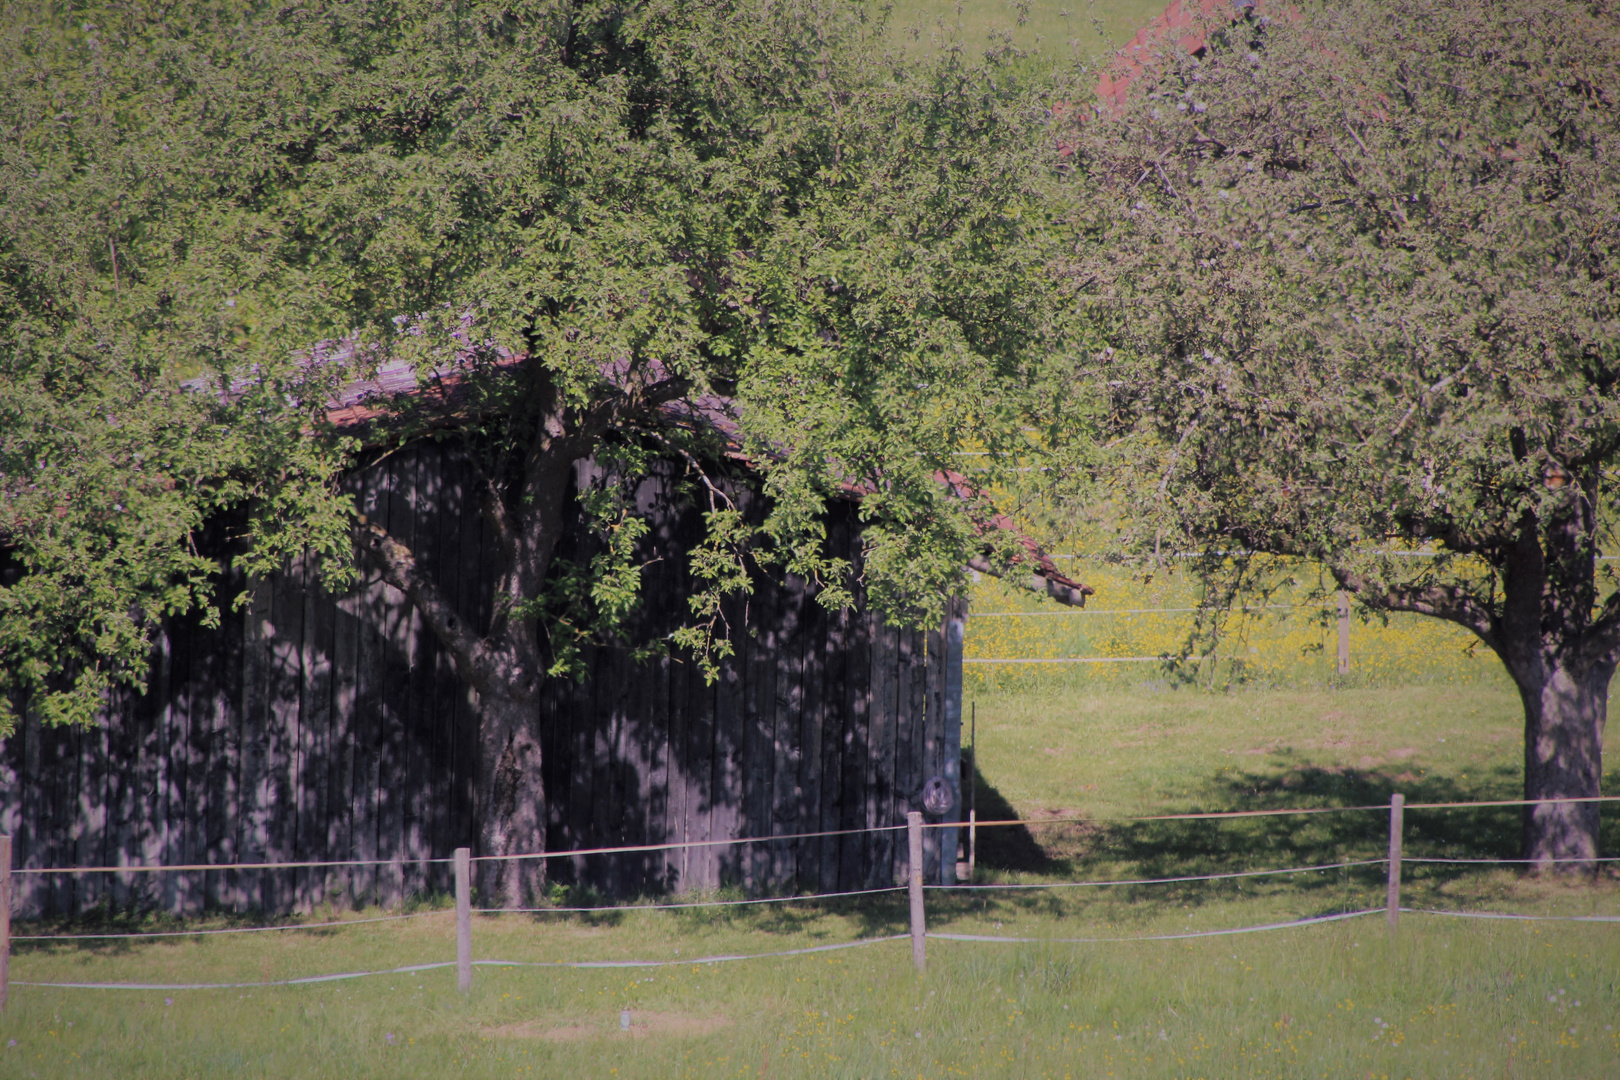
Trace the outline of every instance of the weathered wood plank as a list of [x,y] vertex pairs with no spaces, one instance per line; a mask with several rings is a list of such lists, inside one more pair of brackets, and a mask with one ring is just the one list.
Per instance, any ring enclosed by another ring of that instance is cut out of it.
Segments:
[[[266,861],[269,846],[268,817],[271,807],[268,735],[270,724],[270,651],[269,636],[273,614],[273,588],[270,582],[260,578],[252,582],[244,627],[244,678],[240,745],[241,807],[238,823],[238,859],[245,863]],[[243,871],[238,875],[238,908],[263,909],[265,899],[264,871]]]
[[[378,622],[382,678],[379,690],[376,809],[377,821],[376,859],[392,860],[390,865],[379,867],[376,879],[377,903],[392,909],[403,900],[407,782],[407,741],[410,724],[410,672],[415,610],[398,591],[384,584],[379,595]],[[413,551],[416,541],[416,519],[413,502],[418,454],[412,447],[393,454],[379,469],[386,485],[386,529]]]
[[[669,663],[667,657],[655,657],[640,666],[645,687],[643,703],[645,712],[641,723],[647,734],[642,806],[639,815],[644,822],[643,833],[645,844],[669,843],[671,832],[669,821],[671,798],[670,680]],[[643,860],[643,891],[654,894],[665,891],[670,878],[667,865],[670,852],[654,852]]]
[[[210,723],[207,786],[208,802],[205,817],[211,863],[224,866],[235,862],[238,850],[241,784],[240,766],[241,712],[246,674],[246,643],[248,612],[235,606],[234,599],[245,586],[240,572],[227,570],[220,594],[231,601],[221,605],[221,630],[210,649],[215,659],[207,670]],[[210,905],[222,908],[234,908],[238,902],[236,873],[232,871],[209,872],[205,887]]]
[[[136,767],[140,788],[137,804],[140,862],[148,865],[168,862],[166,819],[169,804],[168,777],[168,716],[170,704],[164,689],[169,678],[169,657],[163,649],[156,658],[156,670],[139,702],[141,740],[138,751]],[[163,879],[169,875],[147,875],[150,879],[139,884],[139,901],[143,906],[161,904],[172,897],[172,883]]]
[[[432,749],[426,765],[431,770],[428,789],[429,813],[426,844],[436,858],[463,844],[453,828],[454,780],[456,768],[455,739],[458,699],[463,693],[449,653],[435,640],[430,640],[426,662],[431,663],[433,698]],[[433,569],[442,590],[462,619],[467,615],[465,592],[471,568],[463,573],[461,516],[476,515],[476,508],[470,505],[470,477],[463,458],[447,450],[441,458],[437,491],[427,492],[427,505],[438,533]],[[444,864],[434,864],[427,877],[429,889],[447,893],[453,884]]]
[[[638,795],[638,780],[634,774],[637,754],[631,732],[631,704],[639,683],[624,651],[618,648],[604,648],[601,652],[609,664],[610,676],[604,687],[608,692],[610,718],[608,730],[607,759],[609,799],[605,805],[606,823],[601,843],[611,846],[635,843],[639,833],[631,821],[630,805]],[[612,895],[628,895],[638,889],[640,857],[636,855],[610,857],[605,887]]]
[[[606,650],[591,648],[589,652],[590,665],[578,693],[580,714],[584,722],[581,727],[581,755],[576,765],[588,774],[584,782],[586,800],[581,809],[582,843],[589,848],[606,846],[611,830],[612,777],[611,764],[613,743],[612,722],[614,690],[611,684],[611,659]],[[608,889],[613,869],[611,859],[605,856],[589,856],[581,866],[579,881],[590,889]]]
[[[828,614],[816,600],[813,592],[807,589],[805,595],[804,622],[801,637],[801,705],[798,730],[798,794],[796,810],[796,831],[813,832],[822,829],[821,774],[823,764],[822,732],[826,718],[823,703],[826,675],[825,641],[829,630]],[[814,892],[820,888],[821,841],[817,838],[797,841],[795,853],[796,876],[793,883],[796,890]]]
[[[73,841],[74,811],[78,793],[78,728],[58,727],[49,732],[45,745],[52,779],[51,790],[52,797],[46,823],[49,840],[46,866],[70,866],[74,864],[75,846]],[[50,908],[51,914],[71,914],[75,909],[76,880],[70,875],[53,875]]]
[[[482,633],[488,629],[495,577],[494,558],[495,545],[487,523],[478,510],[477,473],[468,463],[467,504],[460,516],[461,613]],[[479,716],[477,695],[464,684],[457,684],[454,736],[454,804],[460,842],[451,846],[470,846],[475,854],[479,852],[477,826],[479,781],[478,756]]]
[[[687,685],[688,666],[672,655],[663,660],[668,722],[667,735],[666,782],[667,799],[663,833],[667,843],[684,843],[689,840],[687,815],[692,789],[689,735],[690,697]],[[664,891],[677,891],[685,887],[690,853],[688,849],[674,849],[667,853],[661,865]]]
[[[593,676],[597,673],[594,650],[590,650],[584,659],[591,663],[584,681],[569,679],[561,680],[559,691],[568,729],[570,768],[568,774],[568,788],[560,794],[567,799],[564,818],[568,823],[569,848],[578,849],[594,846],[590,839],[594,836],[594,787],[596,779],[597,730]],[[567,871],[571,882],[582,884],[589,882],[597,864],[582,857],[569,860]]]
[[[181,621],[172,621],[162,631],[173,640],[178,663],[170,692],[184,703],[187,720],[184,744],[185,794],[182,817],[183,839],[181,857],[188,865],[206,864],[211,860],[207,816],[209,797],[209,773],[215,703],[213,679],[205,669],[216,658],[207,650],[221,639],[219,633],[206,631],[192,617]],[[187,874],[187,914],[200,913],[210,903],[208,874],[203,872]]]
[[[844,730],[842,815],[839,828],[846,830],[868,827],[868,772],[871,760],[870,727],[872,656],[871,619],[864,611],[850,613],[846,643],[847,676],[845,681],[846,723]],[[872,846],[869,837],[846,836],[840,853],[840,889],[865,888],[871,878]]]
[[[266,628],[269,665],[267,684],[266,776],[265,781],[266,859],[275,862],[292,861],[296,850],[297,806],[300,781],[297,750],[301,735],[304,672],[303,667],[305,566],[302,560],[293,560],[272,578],[272,617]],[[268,910],[285,911],[295,906],[297,880],[295,871],[278,870],[265,872],[262,902]]]
[[[885,812],[891,822],[903,822],[911,809],[921,809],[920,790],[922,786],[921,731],[920,716],[914,716],[911,709],[913,632],[904,629],[893,632],[895,684],[893,698],[894,751],[890,772],[892,788]],[[896,871],[903,874],[905,868],[897,860]],[[935,830],[924,830],[925,846],[928,834]],[[895,844],[897,856],[902,845]]]
[[[332,608],[332,704],[328,731],[326,849],[331,860],[352,859],[355,848],[354,825],[355,783],[358,767],[355,724],[358,695],[359,642],[362,624],[358,616],[359,598],[355,590],[342,597],[334,597]],[[356,881],[349,867],[332,867],[323,876],[326,896],[336,905],[346,908],[356,904]]]
[[[33,779],[26,773],[23,724],[19,722],[8,737],[0,739],[0,835],[11,836],[14,841],[13,857],[14,865],[26,865],[26,853],[22,849],[21,792],[25,784]],[[28,879],[39,875],[20,875],[12,879],[14,908],[21,915],[32,911],[32,886]]]
[[[426,887],[426,859],[432,856],[426,844],[431,813],[424,797],[431,786],[427,780],[432,747],[433,713],[429,638],[433,635],[413,605],[408,605],[408,617],[400,619],[405,664],[405,699],[402,717],[399,784],[401,821],[399,854],[403,860],[399,886],[401,898],[422,894]],[[412,548],[429,573],[438,569],[437,536],[428,508],[428,499],[440,489],[440,452],[419,443],[401,463],[401,477],[411,479],[405,493],[411,519]]]
[[[713,831],[716,774],[720,767],[716,717],[717,687],[706,680],[695,658],[690,656],[686,665],[686,699],[688,703],[688,746],[689,794],[686,815],[687,838],[692,841],[707,841],[713,838]],[[715,848],[707,846],[687,850],[683,883],[687,888],[712,889],[719,887],[719,854]]]
[[[106,724],[82,731],[79,748],[80,780],[75,809],[76,829],[74,858],[77,865],[105,865],[106,843],[106,806],[108,773],[107,742],[108,734]],[[108,893],[107,875],[93,874],[79,878],[76,899],[78,911],[102,902]]]
[[[158,663],[148,689],[157,703],[158,746],[161,757],[158,768],[159,782],[155,811],[159,858],[164,864],[175,865],[184,863],[183,825],[181,820],[185,803],[185,698],[174,692],[184,676],[184,671],[176,671],[176,662],[183,659],[173,655],[174,641],[164,637],[160,642]],[[157,902],[163,909],[173,911],[184,906],[186,883],[184,874],[167,873],[157,876]]]
[[[726,601],[733,656],[722,665],[716,685],[714,710],[716,730],[714,766],[711,782],[711,839],[741,836],[745,822],[741,799],[744,771],[744,729],[746,721],[743,676],[750,642],[745,629],[745,604],[734,596]],[[716,885],[741,884],[745,865],[741,846],[713,847]]]
[[[818,804],[821,831],[832,831],[840,828],[842,815],[844,734],[847,726],[847,659],[848,611],[828,613],[822,666],[823,670],[821,717],[821,761]],[[842,837],[829,836],[818,839],[819,891],[837,891],[840,886]]]
[[[163,861],[171,866],[190,862],[186,830],[187,808],[191,802],[190,776],[191,723],[189,685],[191,673],[190,643],[186,634],[159,635],[161,660],[150,684],[152,691],[162,696],[163,707],[158,714],[166,729],[162,740],[165,756],[163,765],[164,783],[161,801]],[[165,910],[179,912],[195,910],[199,905],[193,876],[187,873],[163,873],[160,902]]]
[[[329,859],[330,817],[333,811],[330,800],[332,706],[333,702],[336,604],[311,567],[306,573],[303,597],[305,630],[301,662],[304,670],[299,745],[299,774],[302,782],[297,796],[296,859],[318,861]],[[320,867],[298,872],[297,910],[306,912],[326,900],[326,871]]]
[[[792,578],[776,589],[778,597],[777,635],[772,663],[774,684],[770,701],[772,730],[772,775],[770,826],[772,835],[790,835],[799,831],[799,805],[802,794],[799,769],[802,758],[803,670],[804,604],[810,601],[802,582]],[[797,875],[797,842],[785,841],[769,844],[769,889],[775,893],[793,888]]]
[[[627,842],[648,845],[660,842],[667,797],[658,782],[667,751],[667,700],[663,700],[661,672],[656,660],[630,664],[633,687],[627,711],[626,801],[623,810]],[[631,862],[633,871],[627,891],[647,896],[660,888],[663,853],[652,852],[639,855]]]
[[[360,620],[353,732],[355,750],[351,858],[369,862],[378,859],[379,829],[380,746],[384,724],[387,645],[382,632],[387,620],[387,586],[373,573],[365,575],[357,592],[356,612]],[[359,509],[369,518],[385,522],[389,501],[389,481],[387,469],[368,469]],[[355,904],[362,907],[378,902],[376,866],[356,866],[353,870]]]
[[[926,711],[926,677],[928,661],[924,636],[911,628],[900,631],[903,664],[901,693],[898,706],[904,714],[904,744],[897,752],[897,766],[903,751],[907,763],[903,778],[897,785],[900,791],[899,810],[922,809],[922,788],[929,779],[942,773],[936,739],[931,739],[931,730]],[[924,832],[925,857],[929,865],[936,868],[927,880],[937,882],[939,830],[929,829]]]
[[[749,602],[750,615],[757,616],[748,643],[744,672],[744,702],[745,722],[740,797],[743,808],[742,835],[746,837],[770,836],[774,756],[773,737],[774,733],[775,649],[777,640],[778,608],[776,592],[768,580],[757,580]],[[770,866],[770,844],[757,842],[743,845],[744,888],[759,892],[768,886]]]
[[[14,841],[14,856],[18,866],[36,868],[48,866],[48,849],[43,837],[42,817],[48,805],[50,780],[42,772],[44,757],[42,722],[36,712],[25,703],[17,727],[22,744],[20,756],[24,783],[33,789],[36,797],[21,802]],[[48,907],[50,883],[38,875],[23,875],[14,879],[14,888],[26,889],[26,913],[31,915],[42,914]]]

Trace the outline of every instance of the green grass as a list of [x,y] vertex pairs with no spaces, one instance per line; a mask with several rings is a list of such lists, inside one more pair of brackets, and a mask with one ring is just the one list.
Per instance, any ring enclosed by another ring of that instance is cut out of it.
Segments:
[[[1608,1077],[1620,1063],[1613,927],[1597,925],[1444,924],[1410,918],[1393,946],[1375,916],[1353,922],[1236,938],[1089,946],[931,943],[929,973],[915,977],[903,942],[819,956],[649,970],[478,969],[472,996],[458,996],[448,970],[297,989],[188,992],[20,991],[0,1027],[0,1074],[9,1077],[525,1077],[933,1077],[942,1075],[1028,1077]],[[402,931],[358,928],[317,938],[243,944],[214,941],[19,956],[18,975],[252,977],[444,957],[451,947],[445,919],[424,919]],[[609,923],[481,920],[474,937],[482,953],[510,958],[642,955],[809,942],[898,927],[902,912],[894,905],[853,914],[752,914],[703,922],[670,915],[637,915]],[[1025,899],[950,914],[955,926],[1030,936],[1096,931],[1118,934],[1251,920],[1274,904],[1237,899],[1187,918],[1180,912],[1065,912],[1062,901]],[[632,1011],[631,1035],[617,1031],[622,1009]]]
[[[1392,790],[1403,791],[1410,802],[1519,798],[1522,781],[1522,710],[1517,694],[1504,677],[1470,684],[1379,688],[1254,690],[1209,694],[1196,689],[1083,692],[1071,690],[971,695],[963,705],[976,722],[982,773],[1007,801],[1026,812],[1079,810],[1093,816],[1143,813],[1167,807],[1224,807],[1260,799],[1276,804],[1385,802]],[[1607,787],[1620,786],[1620,727],[1606,734]]]
[[1059,59],[1093,60],[1126,43],[1141,26],[1165,10],[1168,0],[1099,0],[1094,4],[1081,0],[1032,0],[1021,7],[1018,3],[987,0],[959,5],[939,0],[897,0],[891,17],[897,39],[924,48],[936,48],[948,40],[960,40],[969,52],[985,50],[1007,33],[1018,48]]
[[[904,932],[906,914],[898,896],[773,908],[478,919],[475,955],[508,960],[665,959],[681,965],[654,969],[478,968],[473,995],[461,997],[449,969],[294,988],[188,991],[93,991],[18,987],[0,1023],[0,1077],[408,1076],[773,1077],[1606,1077],[1620,1074],[1620,925],[1490,922],[1409,915],[1392,945],[1380,917],[1234,937],[1064,945],[1052,937],[1121,937],[1230,928],[1378,906],[1383,872],[1376,866],[1282,877],[1101,889],[928,896],[932,929],[1044,939],[1025,945],[931,941],[929,973],[915,977],[904,941],[824,954],[698,966],[684,961],[709,954],[762,952]],[[1506,686],[1311,691],[1034,693],[979,698],[980,810],[1087,815],[1086,823],[983,831],[980,880],[1028,881],[1305,865],[1379,853],[1387,835],[1381,813],[1149,824],[1116,819],[1156,809],[1380,803],[1394,787],[1414,798],[1511,796],[1517,786],[1517,708]],[[254,981],[445,960],[454,955],[450,917],[431,911],[410,921],[284,934],[18,946],[11,972],[18,981]],[[1412,866],[1403,895],[1409,906],[1557,914],[1620,914],[1618,883],[1537,882],[1508,871]],[[1511,811],[1413,812],[1408,851],[1466,856],[1512,855]],[[116,925],[162,928],[164,921],[123,915]],[[19,924],[17,933],[86,928]],[[618,1032],[620,1010],[632,1011],[631,1034]]]

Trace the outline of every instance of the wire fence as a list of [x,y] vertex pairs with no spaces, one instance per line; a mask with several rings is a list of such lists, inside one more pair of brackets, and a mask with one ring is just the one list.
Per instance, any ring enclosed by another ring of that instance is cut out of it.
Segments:
[[[1383,913],[1393,931],[1401,914],[1511,921],[1620,923],[1620,915],[1550,915],[1401,907],[1402,862],[1442,865],[1595,865],[1620,861],[1619,856],[1530,859],[1488,859],[1403,856],[1404,812],[1620,801],[1619,796],[1406,804],[1399,793],[1387,804],[1123,816],[1107,819],[1077,817],[1020,819],[976,823],[983,828],[1057,824],[1101,820],[1149,822],[1377,812],[1390,814],[1389,855],[1288,867],[1150,877],[1041,882],[923,883],[922,836],[926,829],[960,828],[968,822],[925,820],[912,812],[904,825],[807,833],[475,857],[464,847],[450,857],[402,861],[452,863],[456,877],[456,908],[363,918],[257,926],[146,931],[11,935],[9,927],[10,875],[288,869],[318,866],[385,865],[377,860],[307,862],[11,868],[11,838],[0,836],[0,897],[6,901],[0,923],[0,1008],[9,985],[62,989],[200,990],[304,985],[456,967],[460,988],[469,989],[473,967],[638,968],[725,963],[753,959],[780,958],[880,945],[910,939],[915,965],[925,966],[925,942],[1097,944],[1183,940],[1303,928]],[[907,831],[909,880],[903,885],[781,896],[646,903],[595,907],[553,906],[473,909],[470,902],[470,869],[473,862],[560,858],[589,854],[639,853],[697,847],[726,846],[899,830]],[[987,892],[1159,886],[1345,871],[1375,866],[1386,866],[1387,903],[1381,906],[1231,928],[1111,937],[1021,937],[926,929],[924,892],[974,895]],[[276,980],[209,983],[123,983],[5,980],[11,942],[57,943],[341,929],[454,914],[457,959],[383,969],[331,973]],[[538,961],[471,958],[471,915],[609,914],[619,912],[730,908],[775,904],[807,904],[901,893],[910,894],[910,933],[796,948],[673,959],[594,959]]]

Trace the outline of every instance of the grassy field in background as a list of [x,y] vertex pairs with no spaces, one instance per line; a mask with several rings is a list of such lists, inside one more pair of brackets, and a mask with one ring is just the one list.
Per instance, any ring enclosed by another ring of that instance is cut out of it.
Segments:
[[[767,908],[478,918],[474,933],[478,958],[530,961],[640,959],[681,961],[658,969],[478,968],[471,997],[456,994],[450,969],[301,987],[186,991],[15,990],[11,1009],[0,1017],[0,1077],[404,1076],[769,1077],[1608,1077],[1620,1074],[1620,933],[1615,924],[1491,922],[1408,915],[1393,947],[1378,916],[1235,937],[1064,945],[1052,937],[1116,938],[1232,928],[1375,907],[1382,901],[1381,866],[1215,882],[1007,893],[928,894],[930,929],[1043,939],[1027,945],[931,941],[929,973],[915,978],[904,941],[832,953],[707,965],[687,960],[726,952],[755,953],[904,933],[906,916],[900,895]],[[1331,690],[1035,692],[977,696],[980,813],[1087,815],[1088,822],[983,831],[980,881],[1039,881],[1314,865],[1379,854],[1388,832],[1381,812],[1213,822],[1124,822],[1121,815],[1194,808],[1379,803],[1395,788],[1415,799],[1511,796],[1516,788],[1517,715],[1506,687],[1433,686]],[[411,921],[274,935],[18,945],[11,974],[20,981],[254,981],[447,960],[454,955],[450,913],[437,910]],[[1527,880],[1507,869],[1410,866],[1404,901],[1414,907],[1550,914],[1620,914],[1616,878],[1578,885]],[[1412,812],[1407,829],[1408,853],[1487,858],[1513,854],[1515,820],[1510,810]],[[17,933],[82,929],[20,924]],[[118,927],[167,925],[134,917]]]
[[[1118,662],[1064,666],[970,664],[966,670],[969,693],[1061,687],[1084,691],[1135,688],[1153,690],[1183,683],[1217,689],[1232,687],[1264,688],[1391,687],[1429,684],[1496,687],[1506,685],[1500,662],[1466,630],[1438,619],[1398,612],[1385,619],[1355,611],[1350,632],[1351,670],[1348,676],[1336,676],[1337,624],[1332,597],[1314,596],[1314,574],[1304,573],[1299,587],[1279,592],[1227,618],[1214,648],[1217,661],[1188,664],[1171,674],[1162,663]],[[1144,583],[1141,570],[1090,560],[1065,567],[1098,591],[1084,609],[1063,608],[987,577],[972,587],[966,652],[969,658],[1126,657],[1176,656],[1186,648],[1202,597],[1191,575],[1173,564]],[[1208,641],[1197,642],[1196,655],[1207,655]]]
[[1126,43],[1143,24],[1165,11],[1167,0],[1099,0],[1095,4],[1080,0],[1032,0],[1024,4],[986,0],[958,4],[943,0],[896,0],[891,18],[894,31],[900,41],[931,49],[953,38],[961,41],[971,53],[985,50],[997,40],[992,34],[1010,34],[1016,47],[1058,59],[1093,60]]

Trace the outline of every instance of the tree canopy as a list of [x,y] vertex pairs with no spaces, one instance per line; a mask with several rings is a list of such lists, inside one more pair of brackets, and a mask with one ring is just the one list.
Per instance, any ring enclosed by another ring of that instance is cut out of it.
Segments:
[[[1118,110],[1100,108],[1083,129],[1080,154],[1093,185],[1074,210],[1090,238],[1068,267],[1075,299],[1106,322],[1114,425],[1133,447],[1131,496],[1144,532],[1207,549],[1206,571],[1230,585],[1264,586],[1268,554],[1313,559],[1370,611],[1413,611],[1462,624],[1499,655],[1526,699],[1526,798],[1596,796],[1607,688],[1620,656],[1620,567],[1599,557],[1615,551],[1614,480],[1620,449],[1620,16],[1612,4],[1544,0],[1507,6],[1464,0],[1304,4],[1273,20],[1248,13],[1212,33],[1204,56],[1175,55]],[[1595,855],[1595,804],[1538,805],[1526,815],[1526,854],[1540,864]]]
[[[893,618],[934,620],[975,554],[1004,566],[1020,552],[983,523],[1019,467],[1073,459],[1084,424],[1053,274],[1056,88],[1010,51],[909,60],[888,49],[883,23],[858,4],[729,0],[445,5],[405,0],[287,7],[222,1],[160,12],[124,5],[18,9],[4,32],[3,315],[0,458],[6,500],[0,535],[14,573],[0,585],[0,651],[10,691],[56,719],[87,718],[110,679],[140,682],[151,627],[164,615],[211,603],[218,567],[196,543],[204,522],[237,512],[249,571],[271,570],[291,551],[314,549],[338,586],[366,567],[410,598],[480,698],[484,853],[539,849],[544,816],[533,703],[539,680],[569,673],[570,634],[610,635],[636,600],[638,523],[614,490],[578,492],[604,544],[587,566],[555,559],[575,462],[595,456],[630,478],[656,454],[713,455],[702,431],[668,421],[671,407],[728,410],[771,499],[762,523],[717,502],[693,568],[706,583],[681,644],[711,650],[718,597],[746,586],[749,561],[816,579],[826,604],[849,602],[853,568],[825,554],[821,510],[828,499],[861,493],[867,593]],[[335,480],[363,448],[331,427],[324,409],[335,386],[401,356],[417,366],[425,392],[382,405],[387,439],[457,438],[481,473],[482,507],[504,559],[489,626],[472,625],[418,568],[407,543],[355,515]],[[988,455],[971,499],[940,483],[965,450]],[[461,405],[434,413],[434,388],[453,379]],[[512,901],[516,885],[484,883]]]

